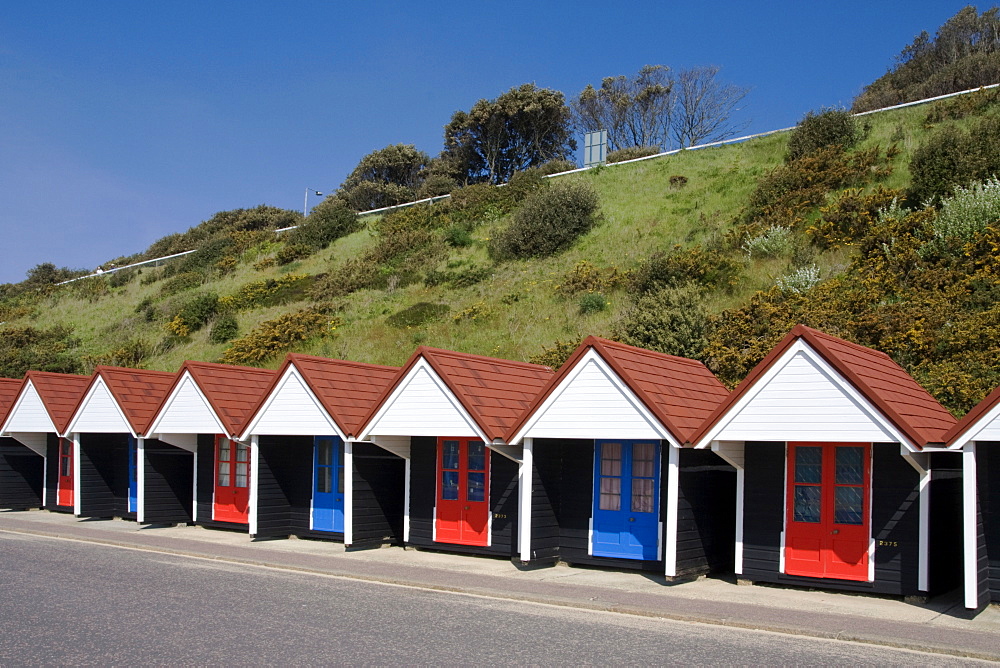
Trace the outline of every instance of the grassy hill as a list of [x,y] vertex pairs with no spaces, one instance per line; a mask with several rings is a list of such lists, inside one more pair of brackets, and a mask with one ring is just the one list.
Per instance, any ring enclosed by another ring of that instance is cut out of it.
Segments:
[[[880,189],[908,189],[910,160],[931,134],[945,126],[963,129],[996,112],[995,97],[989,103],[958,115],[933,111],[956,106],[952,100],[863,117],[864,137],[836,165],[876,155],[843,183],[814,188],[804,202],[771,195],[765,207],[759,203],[785,165],[789,133],[553,178],[587,183],[598,193],[601,221],[569,249],[552,257],[496,262],[487,254],[488,240],[512,215],[487,206],[469,226],[469,245],[438,244],[416,274],[397,281],[389,264],[379,267],[386,281],[323,301],[320,326],[309,329],[288,350],[382,364],[400,364],[421,344],[526,361],[558,342],[572,343],[589,334],[616,336],[645,288],[636,276],[649,278],[654,258],[667,256],[724,264],[731,269],[726,282],[700,282],[697,300],[709,315],[705,358],[716,371],[725,366],[717,349],[731,332],[734,315],[769,293],[777,301],[776,281],[799,268],[817,272],[825,284],[855,273],[865,229],[832,241],[809,229],[832,217],[831,207],[846,216],[845,192],[861,198]],[[272,261],[286,242],[271,232],[253,238],[224,268],[211,266],[182,282],[169,267],[143,268],[127,275],[90,278],[39,292],[28,292],[0,301],[4,335],[43,349],[29,361],[36,366],[85,371],[97,363],[128,364],[174,371],[184,359],[218,360],[233,344],[211,342],[210,335],[221,310],[196,332],[169,326],[197,295],[232,296],[243,292],[249,308],[229,309],[238,326],[237,339],[264,322],[312,307],[323,275],[334,274],[379,244],[379,219],[370,218],[362,228],[309,255],[281,266]],[[785,227],[790,233],[776,252],[747,254],[746,241],[772,227]],[[568,280],[597,273],[608,278],[587,301],[587,289],[572,294],[564,288]],[[776,317],[773,330],[751,334],[763,346],[772,344],[782,320]],[[740,365],[726,367],[730,384],[758,352],[750,351]],[[961,412],[980,390],[978,386],[950,404]],[[277,367],[284,350],[260,362],[264,366]],[[856,340],[865,338],[845,324],[838,332]],[[272,286],[251,284],[285,278],[285,288]],[[420,304],[410,319],[390,317]],[[683,255],[690,248],[708,255]],[[832,326],[816,319],[808,324]]]

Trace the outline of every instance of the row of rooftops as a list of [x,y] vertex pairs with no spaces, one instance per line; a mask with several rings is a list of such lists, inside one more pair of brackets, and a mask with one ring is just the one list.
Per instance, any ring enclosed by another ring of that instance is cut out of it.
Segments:
[[248,427],[292,366],[346,437],[360,440],[385,403],[418,367],[429,368],[440,378],[489,441],[498,444],[519,442],[532,418],[569,373],[588,356],[596,353],[680,445],[702,445],[712,436],[713,429],[767,373],[773,364],[796,346],[806,346],[843,377],[917,449],[957,443],[969,426],[1000,403],[1000,387],[960,422],[887,355],[799,324],[761,361],[731,394],[701,362],[646,350],[597,337],[587,337],[556,374],[549,367],[420,346],[401,368],[289,354],[277,371],[188,360],[176,373],[98,366],[92,376],[30,371],[20,380],[0,379],[0,435],[18,431],[10,424],[25,393],[36,392],[57,434],[64,436],[77,430],[73,427],[85,399],[99,383],[107,387],[136,437],[155,433],[164,407],[185,379],[196,384],[230,438],[245,439]]

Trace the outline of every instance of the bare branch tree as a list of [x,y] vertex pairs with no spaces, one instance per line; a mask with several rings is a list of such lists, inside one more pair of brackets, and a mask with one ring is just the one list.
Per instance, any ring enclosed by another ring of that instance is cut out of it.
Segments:
[[614,150],[635,146],[650,146],[665,148],[670,140],[670,128],[674,105],[673,82],[668,67],[661,65],[646,65],[632,78],[622,75],[604,78],[598,90],[589,84],[572,103],[574,123],[578,130],[584,132],[607,130],[609,149]]
[[718,66],[703,66],[681,71],[675,82],[676,107],[673,123],[673,136],[679,146],[683,148],[709,141],[718,141],[731,137],[748,126],[749,121],[733,124],[731,115],[739,110],[737,106],[748,93],[750,89],[720,82],[716,78],[719,71]]

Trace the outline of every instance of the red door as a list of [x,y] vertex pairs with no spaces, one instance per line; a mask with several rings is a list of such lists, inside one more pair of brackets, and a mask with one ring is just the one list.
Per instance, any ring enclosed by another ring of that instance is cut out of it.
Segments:
[[473,439],[443,439],[438,440],[437,473],[437,495],[435,529],[436,542],[481,546],[489,545],[489,450],[482,441]]
[[71,441],[60,437],[59,444],[58,479],[57,482],[57,506],[74,506],[73,445]]
[[785,572],[792,575],[865,581],[869,581],[869,554],[870,534],[869,517],[871,444],[825,443],[789,443],[785,551]]
[[249,494],[249,447],[246,443],[235,442],[222,436],[216,436],[216,469],[213,520],[248,524]]

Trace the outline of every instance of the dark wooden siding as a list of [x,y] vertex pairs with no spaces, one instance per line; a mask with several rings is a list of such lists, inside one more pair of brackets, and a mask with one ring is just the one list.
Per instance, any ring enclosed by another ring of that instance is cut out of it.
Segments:
[[784,583],[831,589],[902,595],[918,595],[919,541],[919,477],[916,471],[900,454],[900,446],[896,444],[877,444],[873,445],[871,530],[876,543],[875,556],[875,579],[873,583],[784,575],[779,572],[781,535],[784,519],[785,453],[784,443],[749,443],[745,447],[744,531],[743,576],[752,580]]
[[401,544],[403,536],[403,518],[405,486],[405,460],[373,444],[365,443],[353,443],[352,494],[352,547],[364,547],[385,544]]
[[984,604],[988,600],[1000,603],[1000,443],[996,442],[976,444],[978,491],[978,499],[981,521],[980,560],[980,603]]
[[449,551],[474,554],[489,554],[513,556],[516,550],[518,464],[495,452],[490,454],[490,500],[492,516],[491,537],[491,546],[485,547],[458,545],[433,541],[433,518],[436,489],[436,463],[437,439],[432,437],[412,437],[411,442],[410,522],[409,544],[445,549]]
[[154,439],[144,441],[144,523],[181,523],[190,522],[192,518],[192,501],[194,474],[193,463],[193,453],[170,445]]
[[[574,441],[550,439],[535,439],[533,443],[532,499],[531,514],[531,560],[555,560],[560,557],[561,539],[559,517],[559,508],[563,486],[563,452],[567,445],[571,445]],[[588,442],[582,442],[585,450]]]
[[958,452],[930,453],[931,470],[930,491],[929,579],[930,595],[937,595],[961,586],[963,570],[962,475],[962,454]]
[[[706,450],[682,449],[679,453],[679,478],[678,487],[676,568],[677,576],[710,572],[732,572],[734,565],[736,473],[734,468],[713,452]],[[670,446],[664,444],[664,451]]]
[[80,439],[80,461],[78,462],[80,487],[76,492],[80,495],[80,513],[82,517],[100,518],[121,517],[134,518],[135,514],[128,511],[128,436],[124,434],[81,434]]
[[258,438],[259,460],[257,487],[257,536],[263,537],[300,535],[309,531],[310,510],[312,487],[313,438],[305,436],[262,436]]
[[44,470],[44,458],[12,438],[0,438],[0,508],[20,510],[41,507]]

